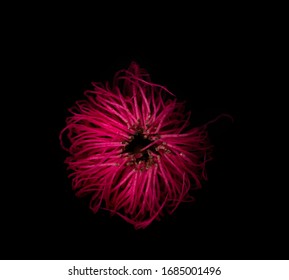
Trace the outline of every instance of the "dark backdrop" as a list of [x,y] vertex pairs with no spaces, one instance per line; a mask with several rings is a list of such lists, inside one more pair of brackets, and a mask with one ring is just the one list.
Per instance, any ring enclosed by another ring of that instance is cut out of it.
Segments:
[[[7,139],[14,148],[9,151],[8,174],[2,197],[2,221],[3,247],[0,251],[1,259],[24,259],[266,259],[285,258],[288,251],[287,230],[285,224],[288,208],[282,194],[284,186],[278,179],[278,168],[271,159],[272,146],[264,142],[277,130],[267,117],[276,109],[272,101],[267,100],[268,81],[264,74],[270,62],[266,55],[262,30],[244,25],[244,21],[210,22],[193,20],[187,15],[180,22],[172,17],[158,18],[157,14],[153,15],[154,21],[148,16],[147,21],[139,20],[137,14],[132,18],[127,18],[129,13],[119,17],[110,25],[110,18],[90,19],[85,27],[79,27],[80,18],[66,20],[45,16],[40,29],[36,28],[38,21],[30,22],[24,27],[19,24],[9,66],[13,71],[13,80],[10,84],[11,99],[8,117],[11,122],[6,131],[11,137]],[[200,125],[222,113],[230,114],[235,120],[233,124],[224,119],[209,127],[209,136],[214,147],[214,159],[208,166],[208,182],[204,183],[204,188],[196,193],[196,203],[181,205],[172,216],[164,216],[160,222],[155,222],[145,230],[136,230],[118,217],[112,217],[101,211],[94,216],[86,206],[86,202],[77,200],[71,190],[71,183],[63,161],[67,155],[60,147],[58,137],[68,115],[67,109],[77,100],[82,98],[83,90],[91,88],[90,81],[111,81],[115,72],[130,65],[131,60],[148,70],[154,82],[164,85],[180,99],[186,99],[192,112],[192,125]],[[268,132],[267,136],[260,135],[264,130]]]

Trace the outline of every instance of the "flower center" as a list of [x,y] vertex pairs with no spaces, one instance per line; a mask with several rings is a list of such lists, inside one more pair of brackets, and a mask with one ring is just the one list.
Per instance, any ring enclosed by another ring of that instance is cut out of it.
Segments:
[[126,165],[134,167],[138,171],[142,171],[145,169],[149,169],[151,166],[156,165],[160,158],[160,154],[158,150],[158,146],[159,146],[156,142],[151,140],[144,134],[142,130],[138,129],[135,134],[131,136],[131,140],[125,146],[122,153],[125,157],[127,161]]
[[[147,161],[149,158],[148,149],[142,150],[144,148],[152,143],[153,142],[144,137],[145,136],[141,133],[137,132],[133,137],[133,138],[124,149],[124,153],[128,153],[129,155],[133,155],[136,157],[136,161],[137,163],[141,161]],[[156,150],[154,149],[156,148],[151,146],[151,149]]]

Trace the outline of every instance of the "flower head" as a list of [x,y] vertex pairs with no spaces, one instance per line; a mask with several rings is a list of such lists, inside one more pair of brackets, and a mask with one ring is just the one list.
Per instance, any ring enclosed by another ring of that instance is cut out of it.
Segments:
[[[78,196],[90,195],[90,208],[95,212],[102,208],[117,214],[137,228],[145,228],[154,220],[159,218],[165,210],[172,213],[182,201],[186,201],[193,198],[189,195],[190,189],[201,188],[201,180],[205,178],[205,166],[210,148],[207,139],[206,126],[193,128],[189,127],[190,112],[185,113],[185,104],[177,101],[173,94],[168,91],[165,87],[152,83],[148,74],[135,63],[132,63],[128,70],[122,70],[115,74],[112,87],[108,84],[92,83],[94,88],[85,92],[86,100],[78,101],[70,111],[72,115],[67,118],[67,123],[60,136],[61,144],[71,155],[65,160],[71,172],[73,189]],[[69,147],[65,148],[62,140],[65,132],[69,141]]]

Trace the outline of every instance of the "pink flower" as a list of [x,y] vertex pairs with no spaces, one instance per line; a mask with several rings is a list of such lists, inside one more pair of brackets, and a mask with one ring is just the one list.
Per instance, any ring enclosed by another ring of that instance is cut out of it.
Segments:
[[[165,87],[152,83],[148,74],[135,63],[131,63],[129,70],[122,70],[116,73],[112,86],[93,83],[94,89],[85,92],[86,100],[78,101],[70,111],[72,115],[67,118],[67,125],[62,131],[60,137],[62,147],[71,154],[66,160],[68,167],[71,171],[73,189],[78,196],[90,195],[90,207],[95,213],[101,208],[117,214],[137,228],[145,228],[154,220],[159,218],[165,210],[172,214],[181,202],[194,199],[189,193],[191,189],[201,188],[201,180],[205,179],[205,164],[209,159],[208,153],[211,149],[207,140],[206,125],[194,128],[189,128],[190,112],[184,113],[184,104],[177,101],[172,94]],[[69,138],[69,148],[64,147],[63,140],[64,133]]]

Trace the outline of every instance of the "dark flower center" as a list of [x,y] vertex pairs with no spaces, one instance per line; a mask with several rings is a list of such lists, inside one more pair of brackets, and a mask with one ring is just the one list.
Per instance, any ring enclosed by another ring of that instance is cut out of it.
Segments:
[[[148,159],[149,158],[148,149],[141,151],[142,149],[152,143],[153,142],[144,137],[145,136],[141,133],[137,132],[134,136],[134,137],[126,146],[123,152],[126,153],[131,154],[136,156],[136,162],[145,161],[145,163]],[[150,149],[155,150],[155,146],[151,146]]]

